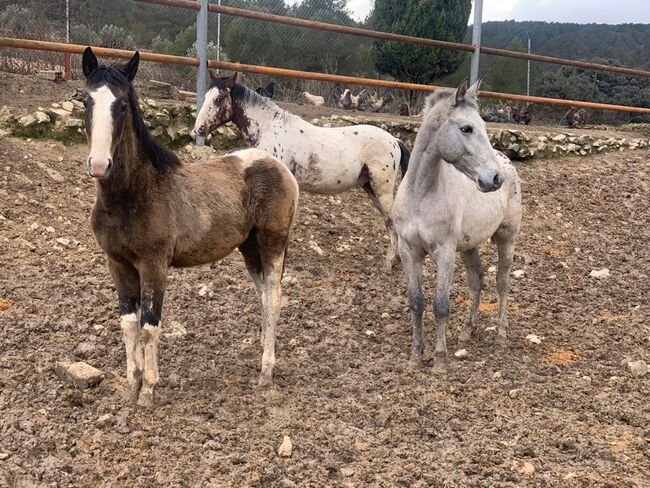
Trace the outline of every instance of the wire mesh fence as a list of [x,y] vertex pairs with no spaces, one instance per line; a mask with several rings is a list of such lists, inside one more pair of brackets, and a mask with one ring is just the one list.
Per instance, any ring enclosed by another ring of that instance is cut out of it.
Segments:
[[[209,15],[208,57],[244,63],[343,75],[390,79],[389,75],[379,73],[376,66],[376,52],[385,42],[362,37],[225,15],[221,14],[220,29],[217,28],[217,14]],[[196,55],[196,11],[161,5],[145,4],[131,0],[69,0],[70,11],[71,43],[142,50],[187,56]],[[569,68],[559,68],[532,62],[532,95],[646,106],[650,97],[650,81],[612,74],[592,76],[594,72]],[[0,35],[59,41],[65,41],[66,0],[29,0],[19,3],[0,0]],[[350,12],[347,0],[216,0],[210,3],[347,26],[372,27],[369,23]],[[271,80],[276,82],[275,97],[280,100],[300,102],[304,91],[323,96],[328,106],[336,106],[344,90],[350,88],[355,95],[364,88],[325,82],[250,75],[242,77],[252,87],[267,85]],[[483,89],[525,94],[527,65],[525,60],[482,56]],[[0,57],[0,70],[29,73],[41,69],[62,69],[63,55],[54,53],[5,49]],[[171,83],[181,89],[194,90],[196,69],[189,67],[143,63],[141,74],[143,79],[154,79]],[[418,112],[422,102],[404,90],[367,88],[368,92],[387,102],[380,110],[395,113],[406,113],[407,101],[412,114]],[[469,54],[458,52],[459,68],[453,73],[428,80],[438,85],[454,86],[469,73]],[[593,123],[635,120],[640,117],[605,112],[592,115]],[[537,108],[535,113],[549,120],[561,120],[564,108]],[[80,77],[78,59],[74,66],[76,75]],[[509,48],[523,49],[513,40]],[[500,102],[488,101],[487,106]]]

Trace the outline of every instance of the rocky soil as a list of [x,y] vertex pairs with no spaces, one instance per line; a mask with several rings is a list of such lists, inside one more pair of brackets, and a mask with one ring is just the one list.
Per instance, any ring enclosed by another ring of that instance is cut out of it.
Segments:
[[[156,411],[133,410],[127,401],[124,357],[113,286],[88,224],[95,189],[84,169],[86,146],[4,137],[0,142],[0,487],[170,486],[175,487],[413,486],[542,487],[645,487],[650,485],[650,374],[649,254],[650,222],[648,150],[528,161],[517,165],[524,182],[525,217],[517,252],[510,307],[510,345],[503,349],[493,343],[491,334],[455,355],[455,329],[466,316],[467,286],[460,262],[453,290],[449,373],[433,377],[429,363],[419,370],[409,367],[409,314],[402,272],[382,273],[381,265],[387,242],[380,217],[361,191],[334,197],[304,195],[287,262],[275,389],[259,390],[254,386],[259,367],[259,305],[239,254],[214,265],[172,272],[165,305],[160,360],[162,377]],[[486,288],[480,320],[484,329],[495,325],[494,247],[485,245]],[[76,383],[59,370],[81,360],[101,371],[98,385]],[[434,337],[430,307],[434,270],[429,262],[426,274],[428,336]]]
[[[452,295],[449,370],[445,376],[432,376],[428,362],[422,369],[409,367],[410,319],[402,273],[381,271],[387,241],[381,219],[360,190],[334,197],[303,194],[283,285],[283,311],[279,327],[275,389],[260,390],[255,386],[261,357],[258,337],[260,312],[253,285],[238,253],[210,266],[172,271],[165,303],[160,353],[161,379],[157,408],[153,411],[133,410],[127,399],[124,356],[114,289],[88,222],[96,188],[85,172],[86,146],[54,139],[0,134],[0,487],[437,487],[650,487],[650,291],[650,216],[648,148],[593,152],[582,156],[543,152],[516,164],[523,180],[524,222],[516,253],[509,313],[509,346],[503,349],[493,343],[491,327],[496,325],[495,248],[487,243],[481,253],[487,277],[480,318],[485,338],[458,351],[455,330],[467,314],[467,282],[459,259]],[[76,84],[56,84],[0,74],[0,103],[19,118],[62,103]],[[575,144],[568,138],[635,139],[629,134],[612,130],[574,130],[528,127],[524,131],[534,144],[564,134],[562,145]],[[337,124],[360,114],[292,105],[289,110],[324,124]],[[425,323],[429,339],[433,339],[431,298],[436,269],[427,262]],[[178,151],[186,162],[208,157],[213,151],[191,147]],[[379,116],[376,123],[404,127],[415,119]],[[494,125],[507,143],[518,126]],[[143,87],[143,100],[156,97]]]

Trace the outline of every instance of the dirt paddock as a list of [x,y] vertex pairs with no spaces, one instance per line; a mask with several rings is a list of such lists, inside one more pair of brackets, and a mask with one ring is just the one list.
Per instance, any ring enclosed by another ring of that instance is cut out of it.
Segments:
[[[410,318],[401,271],[385,274],[380,270],[387,242],[380,217],[361,191],[334,197],[303,194],[286,270],[282,315],[278,337],[276,388],[260,391],[255,386],[261,355],[258,338],[260,307],[240,256],[236,253],[216,265],[172,272],[164,308],[164,335],[160,349],[161,381],[156,411],[134,411],[127,402],[124,355],[114,289],[88,224],[95,186],[85,173],[86,147],[8,138],[0,139],[0,487],[95,487],[99,486],[240,487],[474,487],[528,486],[650,487],[650,375],[636,377],[626,370],[625,360],[650,360],[650,249],[650,171],[647,150],[583,157],[518,163],[524,186],[525,215],[514,267],[525,275],[512,283],[508,348],[498,348],[487,331],[483,342],[471,344],[466,360],[454,359],[455,329],[466,316],[467,283],[459,260],[453,289],[449,370],[445,376],[432,376],[429,365],[417,370],[409,366]],[[102,370],[106,377],[98,387],[82,390],[63,384],[52,371],[56,361],[81,359]],[[484,328],[496,325],[495,273],[488,271],[480,321]],[[431,302],[434,268],[427,264],[426,334],[433,339]],[[285,459],[276,452],[285,434],[292,438],[293,456]],[[487,244],[482,252],[485,269],[495,264],[495,248]],[[590,278],[591,270],[610,269],[609,279]],[[524,339],[531,332],[542,339],[538,346]]]

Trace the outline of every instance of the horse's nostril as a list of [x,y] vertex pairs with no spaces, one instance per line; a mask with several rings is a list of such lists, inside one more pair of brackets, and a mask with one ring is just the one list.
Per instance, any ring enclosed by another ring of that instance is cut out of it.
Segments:
[[493,185],[498,188],[499,187],[501,186],[503,180],[502,179],[501,175],[498,173],[496,173],[493,179]]

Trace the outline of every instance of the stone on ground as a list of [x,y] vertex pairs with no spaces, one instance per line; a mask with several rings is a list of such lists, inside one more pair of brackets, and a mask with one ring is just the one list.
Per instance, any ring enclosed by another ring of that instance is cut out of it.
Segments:
[[282,457],[291,457],[292,455],[293,446],[290,437],[285,435],[281,444],[278,449],[278,454]]
[[97,385],[102,381],[103,377],[102,371],[84,362],[70,362],[62,361],[57,363],[54,370],[56,375],[63,381],[67,383],[83,389]]

